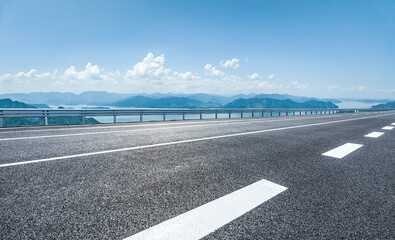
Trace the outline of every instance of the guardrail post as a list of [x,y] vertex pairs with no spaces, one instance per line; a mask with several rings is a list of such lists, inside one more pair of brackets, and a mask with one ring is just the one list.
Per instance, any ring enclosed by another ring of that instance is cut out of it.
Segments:
[[164,111],[163,116],[163,121],[166,121],[166,115]]
[[202,120],[202,113],[200,113],[200,120]]
[[252,119],[254,116],[254,112],[252,110],[251,114],[252,112]]
[[44,119],[44,125],[47,126],[48,124],[48,117],[45,116]]
[[273,111],[271,111],[270,114],[271,118],[273,115]]
[[185,120],[185,113],[183,113],[182,116],[183,117],[182,120]]
[[262,111],[262,119],[264,116],[264,111]]
[[140,122],[144,121],[143,120],[143,115],[141,111],[139,117]]
[[241,110],[241,118],[243,118],[243,112]]
[[85,116],[82,116],[82,124],[85,124]]
[[215,119],[217,119],[218,118],[217,113],[216,111],[215,115]]
[[286,111],[286,116],[288,116],[288,111]]
[[3,127],[3,119],[4,118],[0,117],[0,127]]
[[113,118],[113,122],[116,123],[116,115],[114,115]]
[[231,117],[231,111],[229,111],[229,120]]

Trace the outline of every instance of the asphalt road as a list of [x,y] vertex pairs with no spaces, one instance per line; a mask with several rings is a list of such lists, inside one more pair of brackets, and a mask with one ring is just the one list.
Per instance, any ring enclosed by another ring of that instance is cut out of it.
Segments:
[[[257,118],[208,120],[63,127],[15,128],[0,130],[0,239],[121,239],[133,236],[175,217],[184,216],[186,212],[214,202],[221,204],[222,198],[261,180],[266,180],[287,188],[281,192],[208,234],[206,239],[395,239],[395,130],[382,130],[395,122],[395,112],[368,113]],[[341,158],[329,157],[322,154],[348,143],[364,145]],[[377,138],[369,138],[364,136],[374,131],[385,133]],[[199,215],[198,221],[204,223],[209,220],[205,214]],[[221,213],[213,218],[224,219]],[[257,196],[253,194],[247,198],[252,200]],[[242,200],[241,205],[250,200]]]

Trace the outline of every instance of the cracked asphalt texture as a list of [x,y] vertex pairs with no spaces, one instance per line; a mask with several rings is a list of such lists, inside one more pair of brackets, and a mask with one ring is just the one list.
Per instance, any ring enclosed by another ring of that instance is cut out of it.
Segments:
[[[98,134],[0,141],[0,164],[160,143],[245,132],[373,116],[379,116],[358,120],[186,143],[52,161],[0,168],[0,239],[122,239],[260,180],[265,179],[284,186],[287,190],[205,237],[211,239],[395,239],[395,129],[391,131],[380,129],[395,122],[395,112],[370,113],[256,118],[155,123],[58,127],[44,127],[0,129],[0,139],[10,138],[98,132]],[[363,144],[361,148],[341,159],[327,157],[320,154],[349,142]],[[386,133],[377,139],[363,137],[373,131],[381,131]]]

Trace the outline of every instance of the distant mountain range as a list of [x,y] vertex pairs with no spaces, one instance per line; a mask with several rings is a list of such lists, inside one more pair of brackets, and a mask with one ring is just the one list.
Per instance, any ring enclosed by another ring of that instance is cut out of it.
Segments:
[[339,107],[331,102],[327,102],[314,100],[310,100],[302,103],[293,101],[289,99],[283,100],[274,99],[270,98],[240,98],[233,101],[224,105],[209,102],[207,103],[200,101],[183,97],[176,97],[155,99],[147,97],[141,96],[137,96],[135,97],[131,97],[121,101],[112,104],[112,106],[121,107],[153,108],[337,108]]
[[301,103],[312,100],[331,102],[336,104],[345,101],[369,103],[386,103],[394,100],[384,99],[365,99],[351,98],[329,99],[323,99],[295,96],[287,94],[242,94],[231,96],[224,96],[200,93],[194,94],[172,93],[165,93],[167,94],[160,93],[148,94],[144,93],[138,94],[127,94],[111,93],[104,91],[88,91],[76,94],[69,92],[44,92],[20,93],[0,94],[0,99],[4,98],[8,98],[42,108],[43,107],[35,104],[60,105],[81,105],[104,106],[112,106],[114,103],[126,100],[131,97],[135,97],[139,96],[146,97],[153,99],[174,98],[172,97],[187,98],[205,103],[210,103],[224,105],[240,98],[268,98],[282,100],[290,99],[295,102]]
[[[139,108],[143,107],[152,108],[208,108],[223,107],[238,106],[242,107],[241,100],[236,103],[232,102],[239,99],[265,99],[286,100],[294,101],[282,103],[268,100],[267,102],[257,101],[254,104],[252,100],[244,101],[245,107],[251,106],[280,107],[284,107],[299,106],[303,107],[307,105],[315,106],[322,105],[316,102],[330,102],[333,104],[341,103],[343,101],[370,103],[384,103],[392,101],[387,99],[360,99],[352,98],[330,99],[321,99],[297,96],[286,94],[242,94],[231,96],[223,96],[200,93],[196,94],[171,93],[137,94],[125,94],[111,93],[104,91],[87,91],[80,94],[76,94],[69,92],[44,92],[22,93],[0,94],[0,98],[7,98],[27,104],[34,107],[43,108],[49,108],[49,105],[61,106],[85,105],[97,107],[104,107],[108,106],[121,107],[135,107]],[[304,103],[302,105],[294,103]]]
[[148,108],[211,108],[222,107],[221,104],[210,103],[205,103],[201,101],[184,97],[173,97],[156,99],[148,97],[140,96],[134,96],[136,97],[131,97],[121,101],[111,104],[112,106],[121,107],[125,107]]
[[[168,97],[158,99],[142,96],[134,96],[107,105],[118,107],[152,108],[337,108],[337,106],[331,102],[327,102],[314,100],[310,100],[302,103],[299,103],[289,99],[283,100],[268,98],[239,98],[231,102],[224,105],[210,102],[204,102],[197,100],[184,97]],[[47,105],[29,104],[17,101],[13,101],[10,99],[2,99],[0,102],[0,108],[25,108],[48,107]],[[99,109],[104,109],[104,107],[93,107]]]
[[58,105],[81,105],[104,106],[110,106],[117,102],[133,97],[139,96],[146,97],[153,99],[174,98],[172,97],[187,98],[205,103],[210,103],[223,105],[240,98],[269,98],[283,100],[289,99],[296,102],[305,102],[311,100],[315,100],[330,101],[337,104],[340,100],[332,99],[321,99],[295,96],[286,94],[242,94],[231,96],[223,96],[200,93],[194,94],[173,93],[161,94],[163,93],[147,94],[144,93],[140,94],[125,94],[111,93],[103,91],[87,91],[80,94],[76,94],[69,92],[44,92],[22,93],[0,94],[0,98],[8,98],[27,103],[31,105],[37,104]]

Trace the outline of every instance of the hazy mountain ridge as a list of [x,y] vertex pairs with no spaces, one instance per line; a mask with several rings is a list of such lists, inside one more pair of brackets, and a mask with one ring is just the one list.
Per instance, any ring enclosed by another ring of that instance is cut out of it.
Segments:
[[223,105],[212,103],[207,103],[197,100],[184,97],[177,97],[161,98],[157,99],[141,96],[135,96],[137,97],[132,97],[112,104],[113,106],[122,107],[150,108],[209,108],[220,107]]

